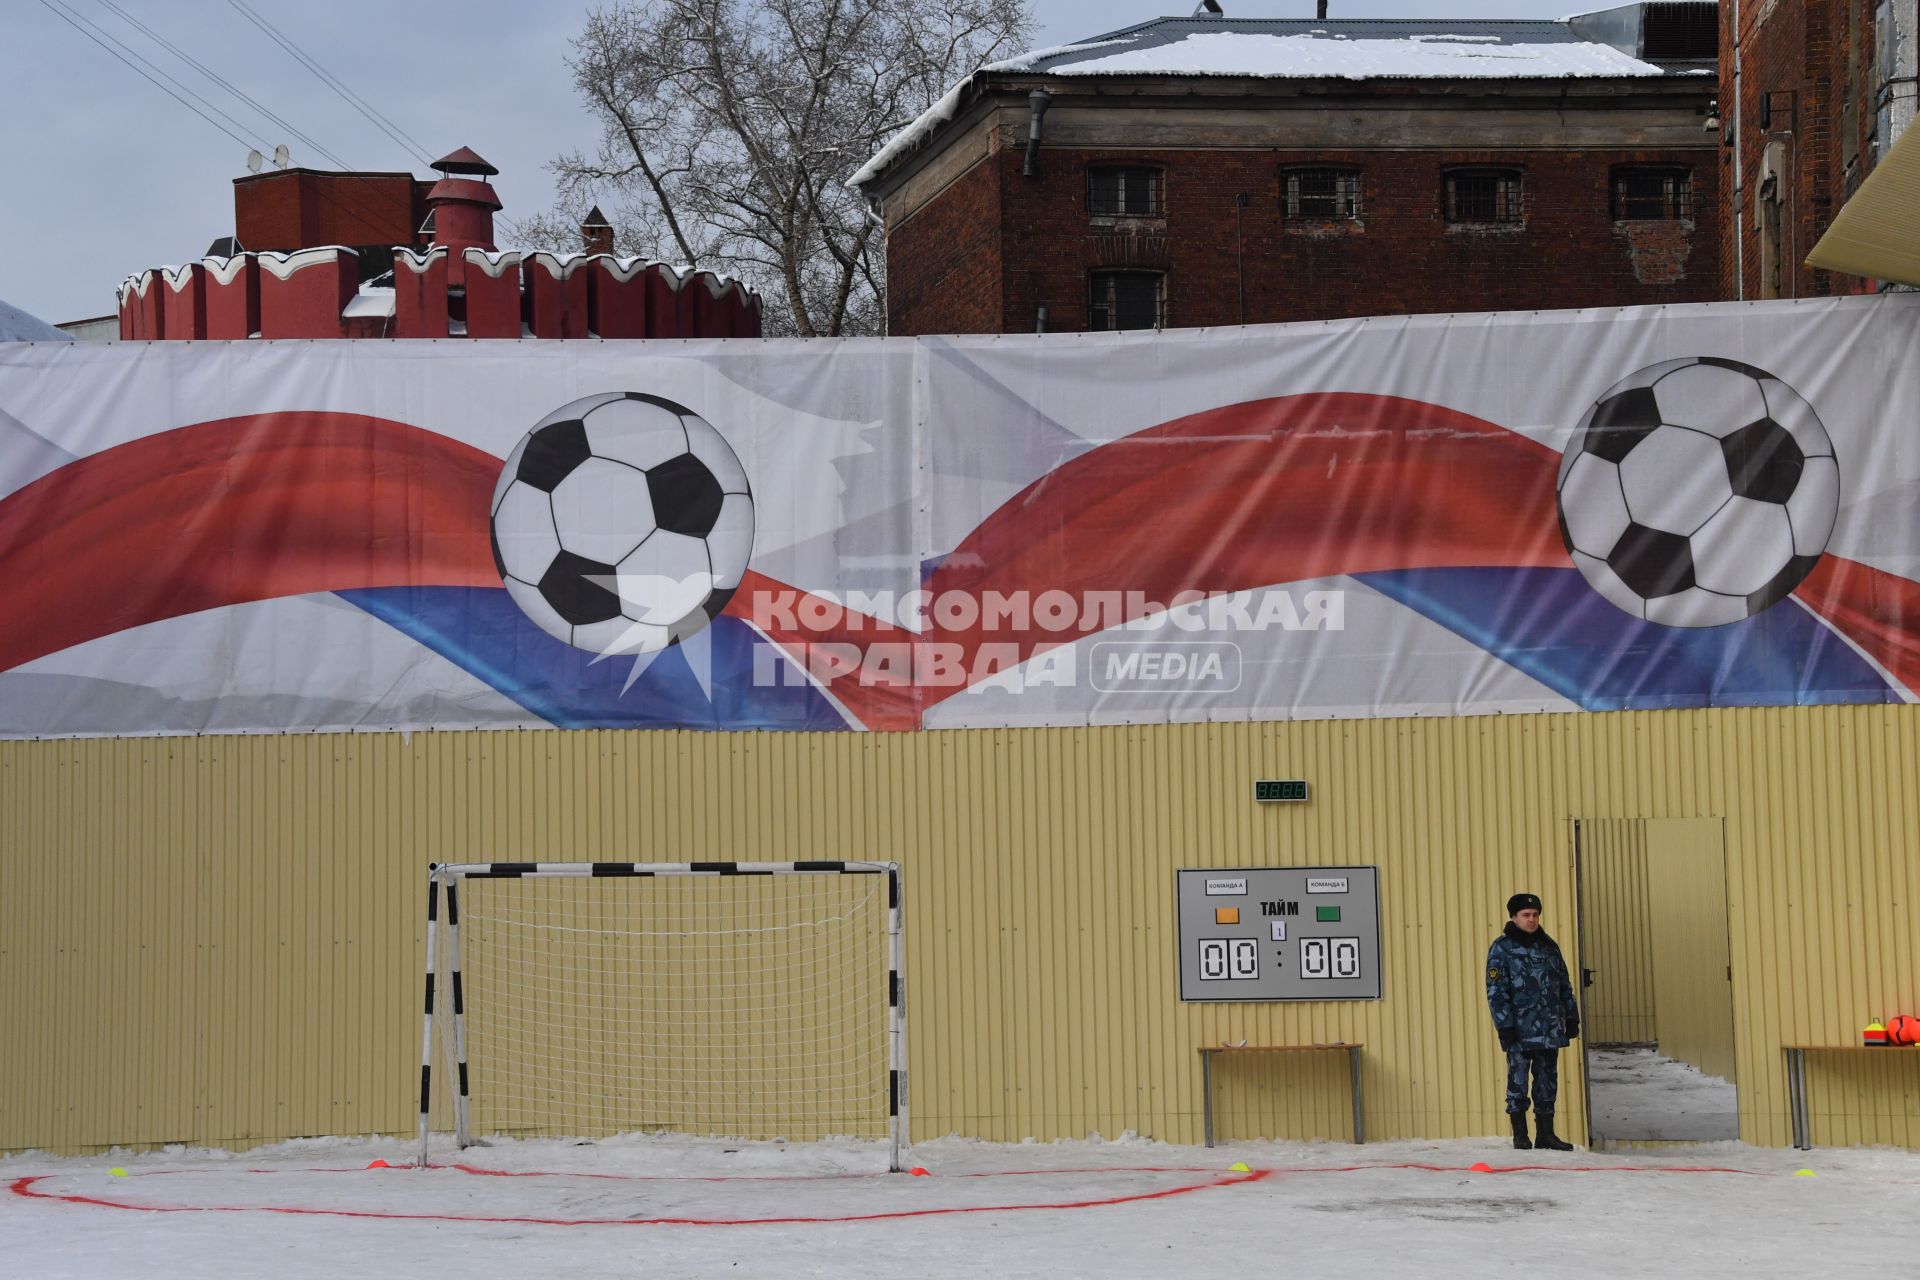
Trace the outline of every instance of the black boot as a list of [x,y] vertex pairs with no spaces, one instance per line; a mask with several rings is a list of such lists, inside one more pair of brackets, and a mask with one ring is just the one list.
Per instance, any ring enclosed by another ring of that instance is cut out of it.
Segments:
[[1509,1113],[1513,1136],[1512,1143],[1515,1150],[1531,1150],[1534,1144],[1529,1140],[1526,1113],[1522,1112]]
[[1537,1130],[1534,1146],[1538,1149],[1560,1151],[1573,1151],[1573,1146],[1555,1134],[1553,1126],[1553,1113],[1540,1112],[1536,1114]]

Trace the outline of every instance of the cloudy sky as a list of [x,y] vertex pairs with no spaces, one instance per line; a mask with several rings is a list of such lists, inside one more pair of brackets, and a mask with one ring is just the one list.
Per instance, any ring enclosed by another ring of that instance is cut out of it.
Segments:
[[[424,162],[465,144],[503,170],[495,181],[509,219],[545,210],[554,198],[546,163],[559,153],[593,144],[593,129],[574,98],[564,58],[590,4],[583,0],[361,0],[243,0],[248,8],[390,122],[398,139],[374,125],[230,0],[6,0],[6,38],[0,41],[0,230],[0,297],[54,323],[110,313],[117,282],[136,269],[197,259],[215,236],[232,233],[232,179],[245,173],[246,151],[288,144],[295,164],[333,169],[322,148],[352,168],[429,172]],[[1161,15],[1190,13],[1193,0],[1036,0],[1040,45],[1062,44]],[[1556,17],[1586,7],[1574,0],[1332,0],[1334,16]],[[141,57],[229,116],[211,125],[142,76]],[[1312,17],[1312,0],[1224,0],[1234,17]],[[280,119],[270,121],[167,49],[170,44]]]

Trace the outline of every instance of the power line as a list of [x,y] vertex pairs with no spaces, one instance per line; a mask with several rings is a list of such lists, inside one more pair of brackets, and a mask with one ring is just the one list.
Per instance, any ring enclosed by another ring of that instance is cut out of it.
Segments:
[[[163,37],[127,12],[112,0],[98,0],[101,4],[187,64],[285,130],[292,136],[335,164],[348,176],[365,183],[374,180],[352,173],[353,167],[306,134]],[[321,188],[315,192],[324,202],[356,219],[369,224],[377,223],[380,219],[365,208],[327,190]]]
[[123,9],[112,0],[99,0],[99,3],[207,78],[284,130],[292,137],[344,170],[352,169],[350,165],[309,136],[172,43]]
[[[257,137],[251,142],[220,123],[208,111],[212,111],[226,120],[236,128],[245,130],[246,126],[212,105],[106,33],[100,32],[89,22],[57,6],[50,0],[40,0],[41,4],[131,69],[240,145],[251,148],[260,141]],[[203,111],[139,65],[144,64],[160,76],[178,86],[180,90],[206,106],[207,110]],[[115,49],[112,45],[119,45],[132,59]]]
[[[39,0],[42,5],[150,83],[241,146],[251,147],[252,143],[232,130],[143,68],[143,64],[237,128],[246,129],[245,125],[205,100],[120,41],[102,31],[94,24],[57,6],[50,0]],[[364,210],[355,208],[323,191],[319,195],[329,203],[361,220],[372,221]]]
[[420,159],[422,163],[431,165],[433,159],[422,146],[361,98],[330,72],[241,0],[228,0],[229,4],[311,71],[330,89],[383,131],[388,137]]
[[[256,133],[250,138],[234,131],[253,132],[248,126],[218,107],[93,22],[49,0],[39,0],[43,7],[241,147],[264,149],[268,144]],[[375,179],[351,172],[351,166],[298,129],[108,0],[99,0],[106,7],[193,68],[340,167],[350,177],[370,183]],[[335,194],[323,190],[316,192],[323,201],[363,222],[374,223],[380,219]],[[415,141],[416,152],[428,166],[432,163]]]
[[[228,0],[233,6],[310,70],[330,88],[384,130],[391,139],[411,148],[413,154],[430,167],[433,161],[426,149],[397,125],[374,108],[265,19],[240,0]],[[98,0],[101,4],[186,63],[344,171],[354,170],[352,166],[128,13],[112,0]],[[515,239],[525,239],[517,224],[503,215],[496,215],[496,219]],[[366,217],[365,211],[335,204],[362,218]]]

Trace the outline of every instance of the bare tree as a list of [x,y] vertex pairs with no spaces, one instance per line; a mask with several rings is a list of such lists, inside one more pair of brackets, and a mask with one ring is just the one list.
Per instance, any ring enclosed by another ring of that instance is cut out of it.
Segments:
[[[613,213],[624,250],[738,276],[762,293],[768,331],[809,336],[872,334],[884,329],[884,265],[880,229],[847,179],[888,139],[984,62],[1014,51],[1031,37],[1032,23],[1026,0],[635,0],[591,12],[570,61],[578,90],[603,131],[597,153],[562,155],[553,165],[569,213],[596,201]],[[561,243],[572,239],[571,220],[558,214],[521,224],[526,239]]]

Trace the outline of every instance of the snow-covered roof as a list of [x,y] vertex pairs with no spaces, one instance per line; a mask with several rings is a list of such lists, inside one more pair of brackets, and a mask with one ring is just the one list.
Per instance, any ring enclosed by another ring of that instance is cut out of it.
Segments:
[[1039,57],[1015,58],[988,70],[1039,71],[1062,76],[1152,74],[1315,79],[1657,77],[1671,73],[1607,44],[1581,39],[1559,22],[1418,24],[1403,21],[1327,23],[1296,21],[1245,22],[1250,30],[1198,30],[1157,27],[1132,40],[1101,41]]
[[394,287],[368,283],[360,286],[355,295],[342,310],[342,318],[368,318],[381,319],[393,317],[396,312],[397,293]]
[[1717,74],[1716,67],[1653,63],[1576,31],[1570,21],[1463,20],[1328,20],[1195,17],[1159,19],[1081,43],[1038,50],[986,66],[960,83],[894,138],[849,180],[856,187],[869,181],[955,116],[979,75],[1029,73],[1048,77],[1195,76],[1320,80],[1646,79]]
[[24,311],[0,299],[0,341],[72,341],[72,336]]
[[1645,62],[1599,33],[1638,19],[1637,5],[1556,20],[1468,19],[1279,19],[1204,17],[1158,19],[1080,43],[1035,51],[987,66],[988,71],[1036,71],[1062,75],[1136,74],[1143,73],[1318,78],[1416,78],[1601,77],[1697,74],[1702,69]]

